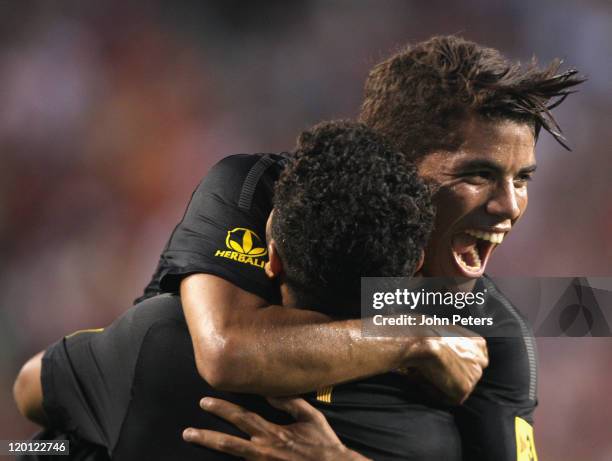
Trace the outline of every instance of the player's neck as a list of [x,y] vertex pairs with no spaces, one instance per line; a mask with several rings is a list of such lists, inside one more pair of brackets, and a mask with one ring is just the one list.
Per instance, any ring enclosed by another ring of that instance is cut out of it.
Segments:
[[303,308],[306,306],[300,306],[297,298],[294,293],[286,283],[281,283],[280,290],[282,305],[286,307],[295,308]]

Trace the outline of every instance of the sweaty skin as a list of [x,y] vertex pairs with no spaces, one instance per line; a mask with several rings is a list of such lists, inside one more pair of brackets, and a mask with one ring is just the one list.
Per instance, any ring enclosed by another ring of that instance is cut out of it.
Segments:
[[[258,307],[265,304],[264,300],[249,293],[218,277],[202,274],[188,278],[193,282],[201,278],[203,283],[200,288],[207,288],[205,297],[218,309],[193,309],[191,323],[207,327],[191,333],[195,346],[196,362],[201,374],[212,371],[210,384],[225,386],[227,390],[245,389],[254,394],[277,395],[308,392],[325,385],[376,374],[403,367],[415,367],[441,393],[440,398],[450,403],[461,403],[468,397],[488,363],[486,344],[484,339],[460,327],[436,327],[436,333],[445,337],[431,337],[433,331],[423,327],[412,327],[413,333],[422,335],[406,338],[361,338],[361,320],[333,322],[325,316],[312,311],[280,306]],[[41,381],[42,351],[23,366],[16,379],[14,387],[14,397],[21,415],[44,427],[46,419],[42,405],[43,399]],[[205,361],[201,351],[207,351],[218,325],[239,336],[221,335],[214,340],[213,354],[217,354],[212,366],[202,367]],[[230,305],[222,310],[219,300],[229,299]],[[207,322],[212,313],[217,314],[214,325]],[[284,370],[291,370],[288,376],[277,374]],[[457,341],[457,336],[466,337],[461,341]]]
[[[361,337],[361,320],[333,321],[325,315],[312,311],[282,306],[267,306],[265,301],[216,276],[197,274],[186,278],[181,285],[183,307],[194,345],[196,361],[200,374],[213,386],[226,391],[255,393],[265,395],[290,395],[309,392],[328,385],[378,374],[402,367],[414,367],[433,380],[433,384],[443,393],[448,401],[459,403],[465,400],[476,384],[488,362],[485,341],[460,327],[437,328],[435,333],[426,327],[409,327],[412,336],[396,338],[377,338]],[[454,336],[470,336],[458,351]]]
[[[526,210],[528,201],[527,185],[535,170],[535,141],[533,132],[529,125],[508,121],[489,121],[473,116],[464,123],[465,141],[456,152],[435,152],[424,157],[418,164],[419,174],[424,178],[435,183],[439,188],[433,199],[437,208],[435,227],[425,252],[425,260],[422,273],[427,276],[459,277],[472,279],[482,275],[493,251],[507,235]],[[475,263],[470,254],[472,249],[478,253],[479,261]],[[465,259],[470,265],[466,268]]]
[[[406,327],[405,336],[398,338],[367,338],[362,336],[361,320],[335,321],[323,314],[299,308],[292,300],[285,284],[280,284],[283,306],[268,306],[264,300],[212,275],[198,274],[187,277],[181,284],[182,303],[194,347],[197,367],[202,377],[214,387],[227,391],[257,393],[264,395],[291,395],[313,391],[325,386],[387,372],[394,369],[410,367],[418,369],[442,394],[443,400],[455,404],[463,402],[473,389],[489,361],[485,341],[464,329],[455,326],[435,330],[425,327]],[[271,212],[266,223],[269,260],[264,269],[268,277],[275,280],[282,271],[282,263],[271,235]],[[458,343],[456,336],[466,337]]]

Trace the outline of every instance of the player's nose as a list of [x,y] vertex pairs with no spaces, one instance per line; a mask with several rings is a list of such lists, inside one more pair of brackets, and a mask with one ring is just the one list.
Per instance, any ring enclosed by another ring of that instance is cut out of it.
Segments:
[[492,191],[486,206],[487,212],[504,219],[508,219],[514,221],[520,217],[522,200],[519,198],[518,193],[512,181],[508,180],[499,183]]

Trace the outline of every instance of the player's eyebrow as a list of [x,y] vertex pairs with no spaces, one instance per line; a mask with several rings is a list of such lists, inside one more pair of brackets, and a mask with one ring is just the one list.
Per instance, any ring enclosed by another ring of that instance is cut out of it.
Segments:
[[535,164],[533,164],[526,167],[520,169],[519,172],[520,174],[533,173],[536,171],[537,167],[537,165]]
[[458,171],[464,171],[487,170],[499,173],[503,172],[503,168],[498,163],[488,159],[467,159],[458,163],[455,168]]
[[[483,170],[487,170],[492,171],[496,173],[503,173],[504,169],[501,165],[494,161],[487,159],[467,159],[462,161],[456,166],[456,170],[463,171]],[[535,172],[537,168],[537,164],[532,164],[527,166],[520,169],[518,174],[526,174]]]

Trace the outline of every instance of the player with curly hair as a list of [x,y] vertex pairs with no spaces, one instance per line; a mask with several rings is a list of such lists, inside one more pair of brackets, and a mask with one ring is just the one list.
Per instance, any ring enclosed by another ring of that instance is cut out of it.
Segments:
[[387,141],[362,125],[356,125],[346,122],[326,122],[302,133],[298,141],[298,147],[289,164],[276,184],[274,196],[274,207],[270,236],[278,255],[283,262],[285,283],[290,287],[298,306],[308,306],[336,318],[355,318],[360,316],[360,283],[363,276],[395,277],[412,275],[420,260],[429,235],[434,214],[429,191],[416,176],[416,169],[406,166],[406,157],[401,153],[392,150]]
[[[430,192],[404,154],[393,149],[383,137],[362,124],[327,121],[304,133],[275,186],[274,207],[269,219],[266,275],[278,283],[283,307],[298,309],[307,302],[321,313],[337,319],[358,317],[361,276],[411,276],[422,263],[423,250],[433,225],[434,215]],[[218,392],[199,378],[185,320],[173,297],[166,296],[163,303],[151,300],[133,308],[102,332],[84,332],[64,339],[46,351],[47,377],[46,416],[49,427],[72,428],[81,438],[104,446],[113,459],[225,459],[224,455],[186,444],[179,436],[186,424],[216,430],[229,430],[214,417],[200,412],[195,404],[202,395],[227,398],[277,422],[287,422],[287,417],[257,396]],[[375,458],[460,459],[459,439],[449,406],[434,404],[422,392],[406,390],[406,378],[398,373],[389,373],[335,386],[333,403],[320,401],[325,391],[306,394],[306,399],[321,409],[342,441],[362,453]],[[433,432],[444,444],[423,444],[423,437]],[[247,253],[255,247],[243,236],[240,249]],[[61,367],[69,362],[73,372]],[[405,434],[406,426],[416,428]],[[84,399],[74,398],[79,391]],[[114,377],[113,370],[122,370]]]

